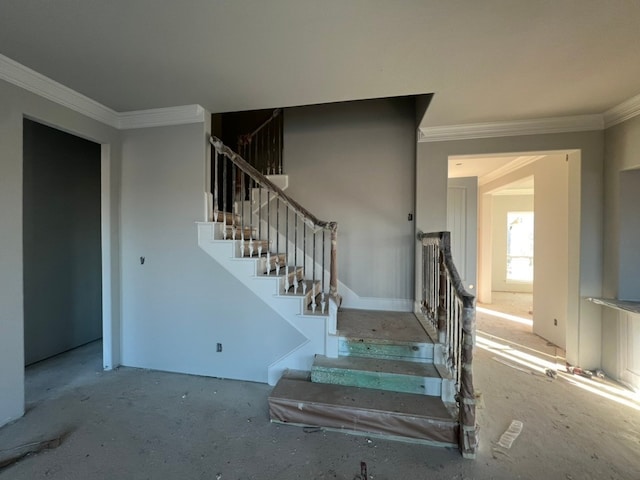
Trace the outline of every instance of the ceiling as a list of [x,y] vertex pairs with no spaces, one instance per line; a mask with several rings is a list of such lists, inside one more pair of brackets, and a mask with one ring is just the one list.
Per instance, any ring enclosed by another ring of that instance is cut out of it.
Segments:
[[119,112],[199,103],[212,113],[428,93],[435,93],[422,127],[601,113],[640,92],[640,2],[631,0],[330,0],[37,0],[0,0],[0,53]]

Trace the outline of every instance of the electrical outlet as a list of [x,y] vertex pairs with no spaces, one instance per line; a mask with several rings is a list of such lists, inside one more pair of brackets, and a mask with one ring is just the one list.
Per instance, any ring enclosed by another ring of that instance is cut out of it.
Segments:
[[216,350],[216,352],[222,352],[222,343],[217,343]]
[[413,219],[413,215],[414,214],[410,213],[408,215],[408,221],[412,221]]

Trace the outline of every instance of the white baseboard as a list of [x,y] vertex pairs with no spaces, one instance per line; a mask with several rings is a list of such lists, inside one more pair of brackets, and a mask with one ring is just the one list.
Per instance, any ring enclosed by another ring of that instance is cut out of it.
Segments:
[[379,297],[361,297],[348,287],[339,281],[338,284],[338,291],[342,298],[342,307],[364,310],[397,311],[398,312],[413,312],[414,301],[411,299],[385,298]]

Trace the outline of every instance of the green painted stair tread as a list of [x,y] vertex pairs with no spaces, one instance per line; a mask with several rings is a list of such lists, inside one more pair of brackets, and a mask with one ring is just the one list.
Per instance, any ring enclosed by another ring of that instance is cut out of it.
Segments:
[[416,362],[431,363],[433,360],[433,343],[425,342],[394,341],[385,339],[348,338],[341,336],[339,339],[339,354],[342,356],[357,356],[390,359],[404,359]]
[[341,357],[333,359],[317,355],[311,370],[311,378],[313,382],[360,387],[365,388],[424,395],[438,396],[442,395],[442,380],[435,366],[431,364],[406,361],[359,357]]
[[313,383],[300,378],[289,378],[285,375],[278,383],[269,397],[270,416],[272,421],[297,425],[317,426],[339,430],[348,433],[362,432],[382,435],[389,438],[420,441],[431,444],[446,445],[457,445],[458,424],[455,418],[439,397],[375,390],[348,386]]
[[313,369],[332,370],[345,370],[402,375],[420,377],[432,377],[437,379],[441,379],[440,375],[436,367],[432,364],[407,361],[353,356],[333,358],[329,358],[323,355],[316,355],[313,364]]

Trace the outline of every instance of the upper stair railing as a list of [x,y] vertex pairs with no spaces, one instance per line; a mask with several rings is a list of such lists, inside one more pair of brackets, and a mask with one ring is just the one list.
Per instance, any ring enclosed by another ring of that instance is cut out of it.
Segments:
[[311,313],[325,313],[328,303],[328,297],[333,297],[339,304],[337,262],[337,223],[320,220],[292,198],[238,154],[225,145],[217,137],[211,137],[210,141],[214,148],[213,165],[214,177],[210,217],[213,221],[226,223],[223,237],[242,241],[241,252],[246,256],[266,256],[264,275],[285,275],[285,292],[309,295]]
[[281,109],[275,109],[271,116],[252,132],[248,134],[240,135],[238,139],[237,152],[251,165],[264,175],[268,175],[283,174],[283,169],[282,160],[283,130],[282,113]]
[[478,443],[477,434],[472,365],[475,340],[475,297],[465,290],[452,258],[449,232],[421,233],[417,236],[422,246],[422,262],[418,265],[422,274],[422,286],[421,313],[428,329],[437,336],[438,342],[443,348],[443,360],[450,375],[455,380],[456,398],[458,404],[460,431],[460,448],[464,457],[475,458]]

